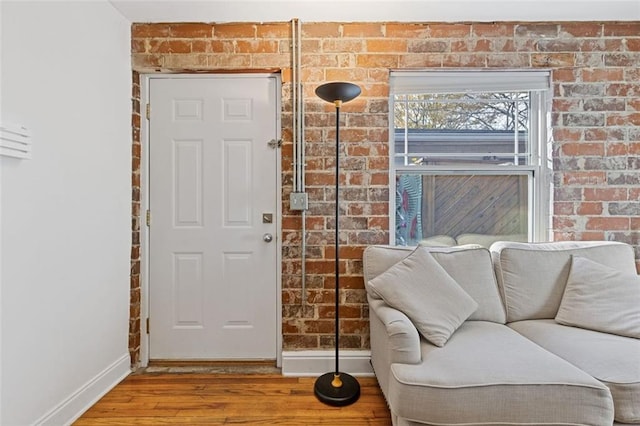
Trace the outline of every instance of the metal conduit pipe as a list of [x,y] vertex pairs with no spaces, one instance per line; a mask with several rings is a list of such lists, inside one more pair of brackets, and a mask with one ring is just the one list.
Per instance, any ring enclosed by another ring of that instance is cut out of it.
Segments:
[[[300,73],[301,69],[301,21],[295,17],[291,22],[292,42],[292,98],[293,154],[293,193],[301,193],[305,192],[305,184],[304,121],[304,107],[302,86]],[[301,304],[305,304],[306,294],[306,209],[301,209],[301,216],[302,227],[301,232]]]

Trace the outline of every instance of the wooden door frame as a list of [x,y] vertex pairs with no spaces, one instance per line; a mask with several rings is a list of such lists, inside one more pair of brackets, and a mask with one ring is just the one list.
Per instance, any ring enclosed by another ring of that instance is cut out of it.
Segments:
[[[271,72],[251,72],[241,73],[231,71],[227,73],[216,72],[212,73],[185,74],[179,73],[160,73],[140,74],[140,142],[141,146],[140,171],[140,358],[139,367],[148,367],[149,359],[149,335],[147,331],[149,312],[150,314],[149,297],[150,284],[149,279],[149,228],[146,224],[146,214],[150,204],[149,179],[150,161],[149,148],[150,124],[146,116],[146,106],[149,102],[150,96],[150,80],[155,79],[202,79],[233,75],[249,75],[253,77],[276,78],[277,87],[275,100],[276,116],[276,139],[281,140],[282,124],[281,88],[282,83],[280,74]],[[282,194],[282,172],[281,153],[276,156],[276,222],[276,300],[276,364],[279,368],[282,364],[283,337],[282,332],[282,240],[281,236],[282,224],[282,204],[280,194]]]

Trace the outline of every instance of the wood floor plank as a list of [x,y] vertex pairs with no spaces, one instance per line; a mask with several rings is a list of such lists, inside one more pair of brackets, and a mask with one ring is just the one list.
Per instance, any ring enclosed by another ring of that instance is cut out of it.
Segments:
[[325,425],[356,426],[389,426],[391,422],[388,408],[375,378],[358,378],[361,388],[361,397],[356,403],[345,407],[331,407],[318,401],[313,392],[314,378],[299,378],[285,377],[275,374],[199,374],[154,373],[131,375],[100,400],[73,424],[78,426],[149,425],[240,425],[321,426]]

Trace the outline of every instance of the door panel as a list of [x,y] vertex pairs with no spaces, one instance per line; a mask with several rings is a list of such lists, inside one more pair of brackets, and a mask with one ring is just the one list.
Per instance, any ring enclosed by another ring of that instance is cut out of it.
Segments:
[[277,222],[263,224],[262,213],[277,213],[277,150],[268,145],[268,141],[277,138],[277,80],[272,77],[233,75],[197,78],[159,78],[150,80],[150,131],[149,202],[152,221],[149,231],[150,251],[149,295],[150,307],[150,359],[276,359],[277,334],[277,243],[263,241],[263,234],[278,235]]

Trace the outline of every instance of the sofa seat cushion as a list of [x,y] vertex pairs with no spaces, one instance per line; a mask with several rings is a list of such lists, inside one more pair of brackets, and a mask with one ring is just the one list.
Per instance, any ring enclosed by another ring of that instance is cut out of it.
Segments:
[[389,404],[394,414],[407,420],[437,425],[501,424],[522,425],[556,425],[561,424],[604,425],[613,423],[613,405],[608,388],[568,362],[552,354],[504,325],[481,321],[466,321],[449,340],[446,346],[439,348],[422,339],[422,362],[414,365],[392,364],[388,391]]
[[561,325],[552,320],[531,320],[513,323],[509,326],[537,344],[571,363],[600,381],[610,388],[614,402],[615,412],[615,420],[624,423],[640,423],[640,340],[589,330]]

